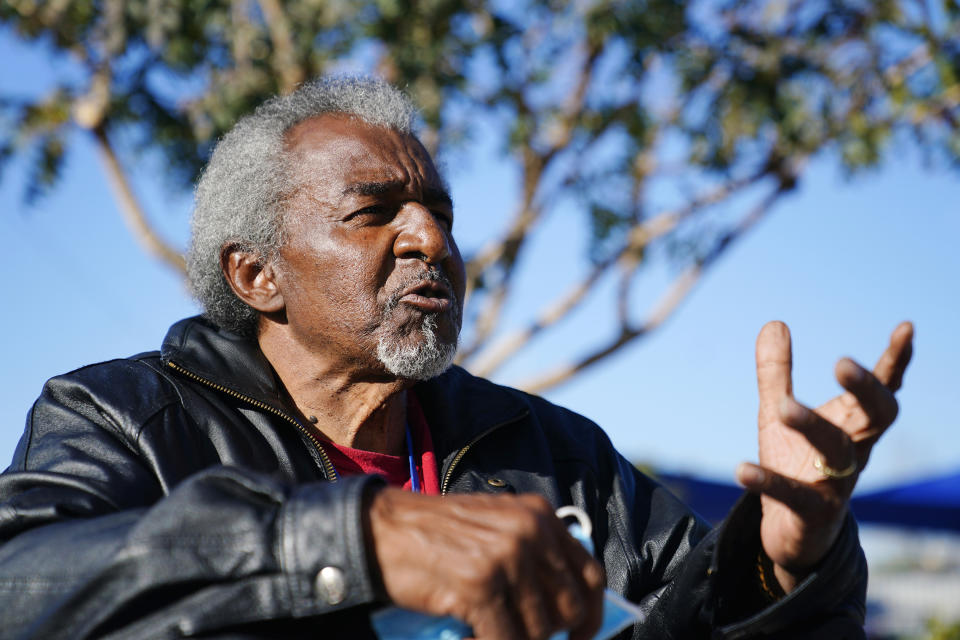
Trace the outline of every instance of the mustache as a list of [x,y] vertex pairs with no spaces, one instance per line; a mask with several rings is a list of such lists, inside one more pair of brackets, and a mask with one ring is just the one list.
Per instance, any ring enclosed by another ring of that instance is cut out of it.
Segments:
[[450,295],[451,300],[455,303],[453,306],[459,316],[460,310],[460,301],[456,295],[454,286],[450,279],[445,275],[441,269],[432,267],[424,271],[405,276],[390,295],[384,308],[384,313],[389,313],[399,305],[401,299],[411,287],[428,282],[436,282],[442,284]]

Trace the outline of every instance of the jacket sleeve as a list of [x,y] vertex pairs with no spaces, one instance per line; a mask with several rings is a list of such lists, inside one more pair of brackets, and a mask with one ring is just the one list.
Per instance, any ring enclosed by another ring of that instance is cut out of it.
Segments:
[[[626,491],[638,505],[633,512],[637,530],[643,532],[640,544],[656,574],[644,576],[646,595],[634,595],[648,613],[647,621],[634,627],[633,639],[685,638],[744,639],[776,638],[785,640],[807,638],[864,639],[862,624],[865,610],[866,564],[857,536],[856,524],[851,515],[829,553],[800,585],[780,600],[772,603],[761,591],[757,567],[760,548],[760,497],[745,493],[721,524],[711,530],[671,494],[623,461],[621,465]],[[642,541],[658,540],[660,544],[653,546]],[[649,593],[650,583],[662,586]]]
[[[83,388],[64,380],[50,383],[32,410],[11,467],[0,476],[0,638],[178,637],[200,635],[262,621],[285,620],[343,612],[379,599],[364,547],[361,512],[364,494],[379,483],[375,477],[345,478],[336,483],[319,482],[287,487],[277,476],[217,465],[190,476],[173,487],[162,487],[137,450],[136,439],[120,428],[107,408],[82,401]],[[176,403],[167,403],[142,419],[154,429],[186,419]]]

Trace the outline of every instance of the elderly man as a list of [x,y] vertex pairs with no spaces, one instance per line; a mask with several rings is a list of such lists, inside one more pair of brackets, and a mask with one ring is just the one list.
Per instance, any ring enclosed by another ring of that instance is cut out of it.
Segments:
[[[631,631],[634,638],[858,637],[863,616],[865,565],[846,503],[872,446],[896,415],[895,391],[910,355],[911,327],[901,325],[872,373],[845,359],[836,369],[846,393],[814,412],[795,402],[791,394],[789,333],[781,323],[765,326],[758,340],[760,465],[741,465],[738,478],[751,491],[713,532],[677,500],[622,459],[595,424],[538,398],[476,378],[451,365],[461,321],[465,271],[452,234],[454,210],[443,180],[411,129],[415,110],[396,89],[369,79],[335,79],[307,84],[290,96],[273,99],[243,120],[220,142],[198,186],[189,264],[191,283],[206,314],[174,324],[159,351],[86,367],[49,381],[31,412],[12,466],[0,479],[0,631],[5,638],[302,637],[363,637],[371,634],[370,613],[389,603],[430,614],[455,616],[471,625],[477,638],[544,638],[559,629],[587,639],[598,626],[604,584],[641,605],[649,618]],[[590,514],[599,563],[568,535],[552,510],[570,503]]]

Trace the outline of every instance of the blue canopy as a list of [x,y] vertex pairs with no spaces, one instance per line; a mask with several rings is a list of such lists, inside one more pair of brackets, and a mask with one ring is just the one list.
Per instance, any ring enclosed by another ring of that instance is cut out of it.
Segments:
[[678,496],[681,500],[708,521],[715,524],[724,518],[738,498],[743,494],[743,489],[736,485],[701,479],[691,475],[683,475],[663,473],[656,473],[656,479]]
[[960,532],[960,473],[948,475],[854,496],[852,500],[852,509],[858,520],[867,523],[934,529]]
[[[882,490],[854,495],[850,504],[858,522],[910,528],[921,528],[960,532],[960,472],[940,477],[910,483]],[[716,523],[723,518],[743,491],[737,485],[701,479],[694,476],[660,473],[656,478],[708,521]]]

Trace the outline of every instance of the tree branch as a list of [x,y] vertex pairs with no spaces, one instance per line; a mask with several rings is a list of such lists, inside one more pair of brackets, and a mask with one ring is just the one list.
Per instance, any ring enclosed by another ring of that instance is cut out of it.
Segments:
[[251,52],[254,30],[250,22],[249,16],[251,8],[248,0],[230,0],[230,18],[233,28],[233,36],[231,44],[231,50],[236,68],[246,70],[250,68],[252,56]]
[[582,114],[585,103],[586,94],[593,77],[595,65],[602,51],[599,46],[591,46],[586,53],[575,88],[569,94],[561,108],[561,116],[559,120],[559,128],[551,141],[551,147],[544,155],[544,166],[563,149],[567,147],[571,141],[578,117]]
[[[738,191],[754,184],[768,175],[765,170],[745,178],[725,184],[696,198],[681,209],[664,212],[631,230],[625,243],[606,258],[596,263],[586,277],[551,304],[532,322],[524,328],[504,337],[482,351],[478,348],[463,354],[460,362],[471,360],[468,367],[477,375],[485,377],[489,376],[541,332],[565,318],[581,305],[598,280],[617,263],[623,264],[654,241],[675,229],[677,225],[701,209],[726,198]],[[625,312],[621,312],[621,317],[626,318]]]
[[565,317],[580,305],[593,286],[617,260],[614,256],[597,264],[584,279],[559,300],[550,306],[533,322],[523,329],[504,337],[480,353],[475,364],[470,367],[477,375],[485,377],[492,373],[521,348],[542,331]]
[[[524,189],[525,206],[519,212],[506,235],[501,240],[492,242],[482,249],[468,264],[468,278],[477,276],[500,259],[506,246],[523,236],[537,219],[530,208],[534,198],[542,171],[558,150],[566,147],[571,137],[577,115],[582,110],[588,86],[593,73],[593,67],[600,52],[592,48],[586,55],[584,64],[576,85],[564,103],[561,127],[551,144],[551,148],[537,159],[536,163],[541,168],[536,173],[535,180],[525,180]],[[531,165],[533,158],[525,158],[525,165]],[[532,153],[531,146],[526,144],[526,153]]]
[[[534,205],[541,179],[547,166],[562,148],[566,147],[572,137],[577,117],[581,113],[597,59],[601,52],[600,47],[592,47],[586,52],[577,82],[562,105],[559,131],[554,137],[548,150],[539,154],[535,151],[531,140],[527,140],[523,148],[523,203],[508,232],[501,240],[488,244],[467,266],[467,294],[471,293],[475,283],[483,273],[499,262],[505,270],[495,289],[491,292],[477,321],[472,341],[459,352],[457,362],[465,362],[484,346],[499,324],[503,307],[509,294],[509,287],[514,266],[530,230],[541,217],[545,207]],[[518,100],[521,112],[527,110],[521,94]]]
[[[517,259],[529,231],[540,217],[543,209],[534,205],[534,199],[545,166],[528,139],[522,148],[522,165],[523,185],[521,206],[505,237],[499,242],[482,251],[479,260],[473,259],[466,265],[467,283],[467,296],[471,293],[481,274],[497,263],[504,269],[494,290],[490,293],[487,301],[476,322],[473,338],[470,344],[462,349],[457,362],[469,357],[482,346],[495,329],[509,291],[509,285]],[[522,116],[528,111],[521,93],[518,97],[518,108]]]
[[575,362],[561,365],[516,386],[531,393],[539,393],[565,382],[585,369],[605,359],[639,337],[647,335],[660,326],[673,314],[687,297],[707,269],[741,237],[763,217],[786,189],[781,185],[756,206],[736,227],[719,238],[705,256],[689,267],[676,279],[656,304],[644,322],[638,326],[622,326],[619,334],[611,341]]
[[290,25],[279,0],[258,0],[274,49],[272,64],[280,79],[280,92],[286,94],[293,91],[299,83],[303,81],[305,74],[303,68],[297,63],[295,49]]
[[474,282],[478,279],[481,272],[498,262],[503,263],[505,271],[497,285],[491,293],[479,316],[475,326],[475,332],[470,344],[460,350],[456,361],[462,362],[471,357],[485,342],[493,332],[499,318],[508,293],[510,278],[517,255],[529,231],[540,217],[542,210],[538,208],[532,208],[529,202],[525,202],[522,207],[520,213],[514,221],[505,239],[490,249],[496,254],[485,269],[471,268],[475,263],[472,259],[467,266],[468,295],[472,291]]
[[106,134],[104,127],[100,125],[91,130],[111,187],[125,221],[136,238],[147,251],[159,258],[182,275],[186,274],[185,258],[161,238],[151,226],[144,211],[134,193],[127,177]]

